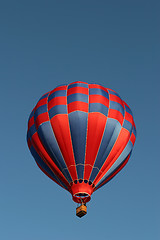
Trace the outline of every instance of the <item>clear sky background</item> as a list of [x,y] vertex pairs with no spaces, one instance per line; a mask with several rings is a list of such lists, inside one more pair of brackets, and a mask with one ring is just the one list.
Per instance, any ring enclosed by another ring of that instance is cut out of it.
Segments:
[[[159,153],[160,143],[159,139],[160,99],[159,89],[160,85],[160,32],[159,28],[160,18],[160,1],[150,0],[125,0],[102,1],[88,0],[74,1],[48,0],[44,1],[40,0],[16,1],[0,1],[0,74],[1,130],[0,144],[1,148],[0,189],[0,240],[46,240],[50,239],[59,240],[85,239],[100,240],[156,240],[160,239],[160,160]],[[69,193],[58,186],[42,173],[36,165],[28,149],[26,141],[27,121],[31,111],[42,94],[53,89],[58,85],[69,83],[80,79],[89,83],[99,83],[118,92],[122,99],[128,103],[132,110],[137,128],[137,138],[131,159],[124,169],[111,181],[102,188],[94,193],[88,207],[88,214],[80,220],[75,215],[76,203],[73,202]]]

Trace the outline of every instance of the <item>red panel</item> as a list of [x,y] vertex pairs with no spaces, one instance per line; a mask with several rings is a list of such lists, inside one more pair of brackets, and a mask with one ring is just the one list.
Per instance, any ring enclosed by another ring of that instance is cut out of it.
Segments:
[[75,111],[79,111],[88,112],[88,103],[78,101],[74,101],[76,102],[69,103],[67,107],[68,107],[68,113]]
[[120,155],[124,149],[128,142],[130,137],[130,133],[126,129],[122,128],[118,137],[112,149],[105,162],[100,170],[100,171],[94,181],[94,184],[97,185],[100,180],[111,167]]
[[32,145],[30,140],[29,138],[27,142],[29,149],[30,149]]
[[67,96],[72,95],[70,94],[80,93],[88,95],[88,88],[82,87],[74,87],[67,90]]
[[47,102],[48,97],[44,98],[38,101],[37,106],[36,104],[36,109],[41,106],[46,104]]
[[122,102],[121,98],[115,95],[111,94],[109,94],[109,99],[110,101],[114,101],[120,104],[124,107],[123,100]]
[[136,138],[134,134],[132,132],[130,140],[132,143],[134,145]]
[[[90,175],[93,169],[93,165],[87,164],[85,164],[84,168],[85,166],[84,171],[84,175],[83,179],[88,180],[89,180]],[[93,161],[94,163],[95,158]]]
[[50,95],[55,92],[61,90],[67,90],[67,85],[63,85],[65,86],[61,86],[57,87],[51,91],[50,90],[50,94],[48,95]]
[[69,183],[68,182],[62,173],[55,164],[46,151],[43,146],[39,139],[37,132],[33,135],[32,134],[31,142],[33,146],[41,158],[47,165],[56,175],[67,187],[69,187]]
[[59,97],[55,97],[48,102],[48,110],[49,110],[53,107],[57,105],[66,105],[67,103],[67,97],[65,96],[61,96]]
[[108,178],[107,177],[106,181],[103,182],[99,187],[95,189],[95,191],[101,187],[113,178],[116,174],[122,170],[122,169],[127,163],[130,157],[130,154],[127,158],[119,168]]
[[123,124],[124,117],[122,116],[124,115],[120,114],[122,113],[114,109],[109,109],[108,116],[108,118],[112,118],[118,120],[121,125]]
[[30,128],[34,123],[34,117],[35,116],[31,117],[28,123],[28,129],[30,129]]
[[103,135],[107,119],[107,117],[100,113],[89,113],[88,116],[88,125],[87,138],[86,149],[85,164],[84,175],[84,179],[90,180],[89,179],[90,175],[99,149]]
[[107,89],[102,86],[101,86],[97,84],[89,84],[89,89],[94,88],[102,89],[103,90],[108,93]]
[[125,113],[125,117],[124,115],[125,120],[130,121],[128,122],[133,123],[133,118],[131,114],[129,114],[126,110]]
[[48,112],[44,112],[46,113],[39,114],[36,119],[35,124],[37,130],[39,126],[43,123],[49,121],[49,119]]
[[[60,114],[55,116],[51,119],[51,124],[57,141],[65,161],[68,168],[73,181],[77,179],[77,174],[75,164],[74,156],[73,151],[69,124],[68,115],[64,114]],[[74,167],[69,167],[72,166]]]
[[109,109],[109,100],[105,97],[101,95],[95,95],[97,94],[93,95],[89,95],[89,103],[100,103],[108,107]]

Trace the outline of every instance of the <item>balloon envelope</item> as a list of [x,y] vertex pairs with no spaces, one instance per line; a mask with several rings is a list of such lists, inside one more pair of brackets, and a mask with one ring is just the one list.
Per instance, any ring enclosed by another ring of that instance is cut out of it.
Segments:
[[27,136],[28,146],[38,166],[45,174],[62,187],[71,193],[74,201],[79,203],[82,198],[84,202],[89,201],[91,194],[110,180],[122,169],[129,160],[136,137],[136,131],[132,113],[129,107],[120,97],[116,92],[97,84],[90,84],[78,81],[66,85],[60,86],[42,96],[33,110],[29,118]]

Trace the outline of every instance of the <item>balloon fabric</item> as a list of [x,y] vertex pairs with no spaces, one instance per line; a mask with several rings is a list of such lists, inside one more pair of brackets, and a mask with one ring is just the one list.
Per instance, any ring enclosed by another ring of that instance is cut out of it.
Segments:
[[112,179],[126,164],[130,157],[136,138],[136,129],[132,113],[129,107],[120,97],[115,91],[104,87],[98,84],[90,84],[81,81],[77,81],[66,85],[59,86],[42,96],[35,107],[32,111],[29,118],[28,125],[27,138],[28,146],[38,166],[49,178],[71,193],[74,201],[79,203],[83,201],[85,203],[89,201],[92,193]]

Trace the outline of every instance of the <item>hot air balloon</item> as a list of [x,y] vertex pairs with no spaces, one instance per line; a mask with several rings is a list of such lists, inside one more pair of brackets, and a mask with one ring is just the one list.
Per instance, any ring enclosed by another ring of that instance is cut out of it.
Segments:
[[76,215],[80,217],[84,216],[87,211],[86,204],[91,198],[92,193],[112,179],[126,164],[130,157],[136,138],[136,129],[132,113],[129,107],[120,97],[115,91],[104,87],[98,84],[90,84],[81,81],[77,81],[66,85],[59,86],[42,96],[35,107],[32,111],[29,118],[28,125],[27,138],[28,146],[38,166],[46,175],[63,188],[70,192],[74,201],[80,204],[76,211]]

